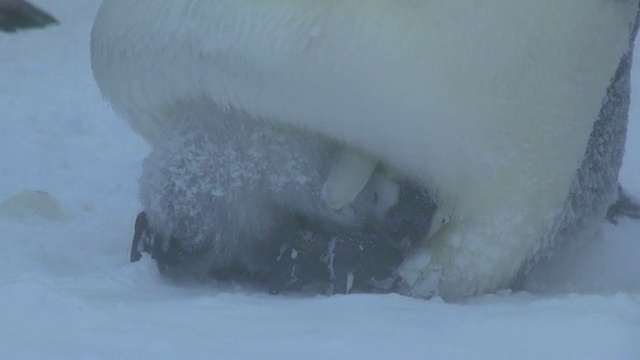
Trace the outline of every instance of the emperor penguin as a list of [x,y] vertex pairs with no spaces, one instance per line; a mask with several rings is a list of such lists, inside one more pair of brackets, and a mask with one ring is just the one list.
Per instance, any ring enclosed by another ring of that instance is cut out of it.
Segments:
[[[194,102],[223,109],[236,108],[258,121],[299,130],[344,144],[347,162],[331,170],[328,201],[340,207],[355,197],[377,162],[384,162],[396,175],[416,180],[434,196],[438,209],[432,229],[399,269],[405,293],[420,297],[440,296],[449,301],[510,287],[531,261],[551,246],[560,226],[571,211],[566,205],[572,194],[593,191],[576,184],[577,171],[583,166],[590,136],[609,86],[623,56],[629,53],[631,35],[639,0],[481,0],[419,1],[410,0],[338,1],[292,0],[277,1],[227,0],[107,0],[100,7],[92,32],[92,68],[99,88],[118,113],[153,146],[170,130],[176,113],[188,114]],[[353,177],[347,169],[359,169]]]

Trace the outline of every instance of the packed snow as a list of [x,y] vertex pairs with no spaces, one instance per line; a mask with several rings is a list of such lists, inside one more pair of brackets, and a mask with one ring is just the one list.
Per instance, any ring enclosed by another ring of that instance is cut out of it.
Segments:
[[[138,181],[149,146],[106,106],[94,83],[89,63],[89,33],[99,0],[40,0],[33,3],[48,10],[61,22],[58,26],[14,34],[0,33],[0,290],[0,356],[7,359],[198,358],[235,359],[327,358],[368,359],[404,358],[491,359],[640,359],[640,221],[621,219],[619,225],[604,224],[600,236],[569,246],[558,259],[537,270],[526,283],[526,292],[506,291],[450,305],[438,299],[420,300],[393,294],[383,295],[311,296],[288,294],[273,296],[247,285],[216,283],[175,283],[163,280],[149,256],[136,263],[128,263],[135,216],[141,209],[138,199]],[[631,194],[640,197],[640,95],[633,94],[626,159],[620,181]],[[640,84],[640,62],[633,74]]]

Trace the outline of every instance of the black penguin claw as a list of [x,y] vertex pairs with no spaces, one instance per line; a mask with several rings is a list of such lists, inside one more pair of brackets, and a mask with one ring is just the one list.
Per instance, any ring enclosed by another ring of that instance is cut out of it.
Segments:
[[138,262],[141,258],[141,252],[145,251],[145,245],[146,241],[141,243],[144,235],[145,241],[149,236],[149,229],[147,217],[144,211],[138,214],[135,221],[134,230],[134,235],[131,247],[130,256],[130,262]]
[[397,279],[396,270],[403,260],[404,249],[399,248],[396,243],[390,242],[386,233],[380,233],[374,229],[369,229],[347,235],[339,235],[333,238],[328,250],[329,265],[334,293],[348,294],[354,290],[370,292],[390,292]]
[[618,224],[618,217],[625,216],[634,219],[640,219],[640,202],[630,197],[619,184],[618,189],[618,199],[609,207],[607,212],[606,219],[613,224],[616,225]]
[[358,239],[351,236],[340,235],[335,237],[328,243],[327,256],[327,265],[331,282],[330,295],[335,294],[347,294],[352,290],[355,278],[356,268],[360,265],[362,258],[362,253],[365,249],[363,245],[359,243]]
[[146,213],[143,211],[137,215],[134,227],[134,235],[131,247],[130,258],[130,262],[136,262],[140,260],[142,252],[149,253],[154,260],[156,260],[158,268],[161,274],[165,274],[170,268],[173,265],[184,259],[185,255],[172,237],[168,244],[163,237],[153,231],[149,225]]
[[289,288],[297,281],[295,273],[297,260],[297,251],[293,246],[287,243],[283,243],[280,247],[279,253],[272,270],[269,287],[269,294],[276,295]]
[[284,242],[280,246],[279,252],[272,268],[269,286],[269,294],[278,294],[283,291],[291,290],[300,288],[305,285],[314,282],[328,282],[328,275],[326,269],[326,265],[323,260],[325,256],[325,252],[324,245],[327,243],[322,234],[308,230],[297,230]]

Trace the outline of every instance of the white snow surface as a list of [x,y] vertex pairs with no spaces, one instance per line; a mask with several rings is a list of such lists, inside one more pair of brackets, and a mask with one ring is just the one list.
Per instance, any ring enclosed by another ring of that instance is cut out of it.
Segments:
[[[599,237],[577,244],[530,279],[526,292],[502,292],[450,305],[436,298],[428,301],[395,295],[302,296],[292,295],[271,296],[258,289],[234,284],[175,284],[162,279],[150,257],[132,265],[128,260],[135,216],[140,209],[137,194],[142,160],[150,149],[103,101],[92,78],[89,62],[89,33],[99,0],[41,0],[32,2],[48,10],[60,20],[60,26],[9,35],[0,32],[0,203],[26,191],[45,191],[56,199],[64,216],[46,216],[57,203],[46,200],[47,211],[34,207],[31,215],[0,216],[0,359],[118,359],[137,358],[275,359],[292,358],[317,359],[341,358],[350,359],[426,358],[438,359],[640,359],[640,222],[622,218],[618,226],[605,224]],[[632,195],[640,197],[640,95],[633,95],[626,159],[620,180]],[[634,83],[640,83],[639,63],[634,72]]]

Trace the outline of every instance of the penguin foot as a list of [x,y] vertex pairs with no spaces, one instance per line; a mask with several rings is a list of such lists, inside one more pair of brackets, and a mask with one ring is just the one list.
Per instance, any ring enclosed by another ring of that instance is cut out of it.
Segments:
[[330,294],[347,294],[353,291],[372,292],[391,292],[398,278],[396,270],[404,258],[404,251],[384,232],[369,230],[358,232],[353,232],[347,235],[340,235],[334,236],[328,245],[327,256],[327,265],[329,269],[331,283]]
[[354,286],[355,278],[358,271],[359,266],[362,259],[362,253],[364,250],[364,246],[358,243],[356,238],[348,236],[335,236],[329,243],[327,249],[327,255],[326,259],[329,272],[329,278],[331,282],[329,289],[329,294],[346,294],[350,293]]
[[167,241],[164,237],[158,234],[151,229],[145,212],[143,211],[137,215],[134,227],[134,235],[131,247],[130,256],[130,262],[136,262],[140,260],[143,252],[149,253],[154,260],[156,260],[158,268],[161,274],[167,274],[170,268],[177,264],[186,257],[185,253],[181,250],[176,240],[171,238]]
[[271,277],[269,287],[269,293],[274,295],[284,291],[297,290],[310,283],[327,283],[329,279],[329,275],[325,260],[326,256],[326,248],[327,240],[325,236],[317,232],[303,229],[298,229],[286,241],[280,245],[280,250],[272,269]]
[[16,32],[17,30],[33,28],[41,28],[49,25],[58,24],[58,21],[50,14],[23,0],[0,0],[0,31],[9,32]]
[[299,230],[286,242],[280,246],[280,251],[273,267],[268,293],[277,294],[284,291],[298,290],[309,284],[321,285],[327,295],[340,294],[348,294],[355,290],[365,292],[391,292],[398,278],[395,271],[403,259],[403,251],[385,237],[372,230],[365,230],[331,236],[306,229]]
[[629,195],[626,192],[619,184],[618,186],[618,199],[609,207],[607,212],[606,219],[613,224],[616,225],[618,224],[618,217],[625,216],[634,219],[640,219],[640,202],[636,199],[634,199]]

